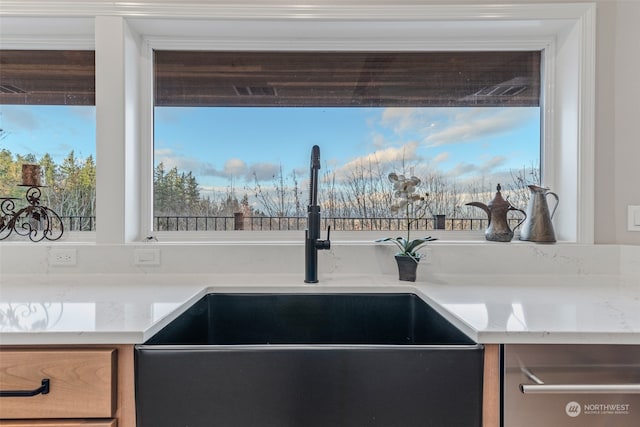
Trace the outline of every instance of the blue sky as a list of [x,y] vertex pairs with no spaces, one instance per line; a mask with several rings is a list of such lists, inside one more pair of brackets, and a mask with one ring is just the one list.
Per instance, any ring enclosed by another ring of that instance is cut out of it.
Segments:
[[0,128],[7,132],[6,137],[0,141],[0,149],[7,149],[15,154],[33,154],[40,158],[46,153],[51,154],[56,162],[60,162],[73,149],[77,157],[85,158],[91,155],[95,156],[95,106],[47,106],[25,105],[0,105]]
[[226,186],[232,178],[236,185],[253,181],[254,174],[264,180],[270,180],[282,164],[285,175],[294,170],[305,177],[309,167],[310,147],[315,144],[320,146],[323,167],[336,171],[338,177],[359,163],[370,159],[399,165],[402,161],[424,174],[434,170],[464,179],[479,174],[485,175],[500,174],[539,162],[539,108],[277,108],[163,108],[156,109],[156,162],[162,161],[166,166],[195,171],[203,185]]
[[[182,171],[193,171],[204,191],[216,189],[221,191],[232,183],[238,188],[254,185],[254,175],[265,182],[271,182],[281,165],[286,175],[294,171],[304,178],[308,175],[310,148],[315,144],[321,146],[322,167],[335,171],[338,178],[362,162],[372,160],[400,165],[403,160],[421,174],[437,171],[463,181],[480,175],[486,178],[505,176],[510,170],[537,165],[539,157],[539,108],[283,108],[209,108],[161,107],[155,111],[155,163],[164,162],[166,169],[175,166]],[[59,162],[73,149],[77,157],[95,156],[95,107],[43,106],[4,106],[0,108],[0,127],[9,133],[0,143],[0,147],[19,154],[34,153],[38,158],[48,152]]]

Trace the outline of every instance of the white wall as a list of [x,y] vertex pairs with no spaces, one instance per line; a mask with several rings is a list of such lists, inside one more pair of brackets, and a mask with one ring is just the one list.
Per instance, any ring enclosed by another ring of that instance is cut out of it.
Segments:
[[[640,232],[630,232],[625,229],[627,205],[640,205],[640,45],[640,0],[627,0],[619,2],[615,15],[614,78],[615,110],[613,139],[614,159],[613,187],[609,190],[614,193],[614,217],[616,225],[614,242],[623,243],[640,244]],[[605,206],[601,206],[600,221],[607,221],[609,213]],[[603,146],[607,141],[601,141]]]
[[[39,244],[20,243],[21,251],[3,249],[1,267],[8,271],[6,275],[0,274],[0,283],[12,275],[45,274],[52,277],[63,277],[70,274],[95,275],[121,274],[146,275],[150,276],[180,274],[186,283],[194,277],[198,280],[208,275],[255,274],[258,281],[262,275],[277,274],[297,276],[302,284],[304,276],[304,245],[300,238],[299,242],[274,245],[242,243],[191,244],[87,245],[63,245],[62,248],[77,248],[77,266],[50,266],[49,261],[51,250],[62,247]],[[427,257],[419,263],[419,281],[427,280],[435,274],[468,274],[470,278],[480,274],[503,274],[516,276],[521,274],[564,275],[638,274],[640,270],[631,260],[640,255],[640,246],[562,244],[546,245],[533,245],[526,242],[499,243],[478,241],[474,242],[436,242],[422,251]],[[332,242],[331,251],[319,251],[319,280],[324,283],[337,276],[352,275],[374,276],[398,274],[393,254],[398,250],[392,245],[380,245]],[[134,262],[136,251],[159,250],[160,265],[136,265]]]
[[597,38],[595,160],[595,242],[640,245],[640,232],[627,231],[627,205],[640,205],[640,139],[638,135],[638,122],[640,118],[640,82],[638,78],[640,74],[640,59],[638,43],[640,39],[640,0],[598,0],[597,5]]

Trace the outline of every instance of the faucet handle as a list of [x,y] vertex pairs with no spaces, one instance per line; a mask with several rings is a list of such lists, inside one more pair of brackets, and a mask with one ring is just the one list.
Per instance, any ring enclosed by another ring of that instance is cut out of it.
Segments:
[[315,244],[316,249],[321,250],[326,250],[330,249],[330,243],[331,245],[330,238],[330,232],[331,226],[329,225],[327,229],[327,239],[325,240],[317,240]]

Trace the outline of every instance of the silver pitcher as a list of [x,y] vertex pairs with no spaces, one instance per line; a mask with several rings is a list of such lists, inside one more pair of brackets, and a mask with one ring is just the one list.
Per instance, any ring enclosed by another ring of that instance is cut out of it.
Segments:
[[[551,243],[556,242],[556,239],[552,219],[558,206],[559,200],[558,195],[546,188],[541,187],[534,185],[528,185],[530,192],[530,199],[527,208],[527,216],[522,226],[519,239],[525,241],[529,241],[545,243]],[[550,214],[546,196],[551,195],[557,200]]]

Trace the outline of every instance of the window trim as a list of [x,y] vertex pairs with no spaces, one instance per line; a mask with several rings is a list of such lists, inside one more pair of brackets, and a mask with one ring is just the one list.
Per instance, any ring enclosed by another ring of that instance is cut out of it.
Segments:
[[[457,50],[487,50],[530,49],[543,51],[543,139],[541,158],[544,184],[560,194],[575,193],[575,206],[559,220],[569,225],[568,232],[558,234],[559,240],[593,244],[594,204],[593,161],[594,67],[594,5],[573,4],[569,5],[528,5],[524,7],[503,7],[501,12],[491,15],[486,13],[491,7],[477,5],[471,9],[481,9],[485,12],[475,15],[456,7],[420,7],[420,13],[409,16],[395,12],[395,27],[387,27],[384,40],[362,39],[342,25],[343,33],[319,34],[312,28],[292,41],[284,25],[300,31],[295,13],[287,14],[281,22],[265,18],[252,26],[252,33],[247,35],[240,24],[235,31],[224,26],[223,34],[215,34],[210,30],[194,25],[195,30],[187,29],[189,23],[163,20],[154,22],[170,34],[180,34],[182,36],[142,35],[144,66],[141,76],[152,76],[152,53],[154,49],[193,50]],[[148,126],[143,129],[142,147],[146,185],[141,190],[144,202],[141,230],[144,235],[153,234],[163,241],[196,241],[220,239],[220,234],[213,232],[152,232],[152,184],[151,179],[153,167],[153,130]],[[573,43],[582,48],[578,55],[579,87],[574,88],[578,99],[570,99],[557,84],[557,44],[566,42],[567,33],[574,37]],[[571,181],[575,187],[571,190],[571,184],[563,184],[562,153],[566,157],[565,134],[570,126],[559,126],[560,120],[555,102],[559,99],[577,111],[578,139],[572,145],[578,157],[572,168],[577,174]],[[466,21],[483,24],[461,37],[415,39],[415,32],[403,36],[402,28],[405,23],[432,23],[446,21],[454,26]],[[508,28],[515,22],[520,22],[532,19],[541,26],[534,35],[509,38],[496,38],[490,33],[486,35],[484,24],[491,23],[491,28],[501,24]],[[153,105],[152,82],[142,84],[144,90],[143,115],[152,125]],[[381,15],[366,12],[359,15],[358,29],[380,25]],[[446,240],[481,239],[479,232],[457,232],[455,238],[446,233],[440,237]],[[349,240],[370,239],[363,233],[336,232],[333,238]],[[130,24],[141,32],[148,31],[153,21],[129,20]],[[348,16],[336,15],[333,20],[322,21],[324,25],[339,24]],[[211,20],[210,27],[215,29],[217,20]],[[561,22],[549,17],[563,18]],[[572,222],[576,230],[569,230]]]
[[[295,241],[295,236],[300,235],[301,231],[285,231],[275,230],[266,232],[250,231],[239,233],[230,231],[153,231],[153,199],[154,144],[153,125],[154,95],[153,91],[154,85],[153,80],[142,85],[145,89],[144,100],[150,100],[150,110],[142,114],[150,118],[151,126],[142,130],[149,133],[142,136],[144,166],[143,179],[145,183],[141,189],[142,199],[144,201],[142,229],[146,236],[153,236],[160,242],[223,242],[234,241],[255,243],[265,241],[272,242]],[[258,35],[258,39],[245,39],[241,45],[211,38],[203,39],[187,39],[143,37],[145,65],[144,76],[154,76],[153,55],[155,50],[197,50],[224,51],[274,51],[273,46],[279,46],[279,50],[306,51],[373,51],[382,49],[372,49],[369,45],[365,50],[359,40],[346,43],[341,40],[336,46],[332,40],[323,40],[315,39],[310,45],[306,40],[301,43],[291,43],[283,50],[279,39],[272,44],[267,39],[270,30],[266,29],[266,33]],[[553,48],[553,40],[542,40],[530,43],[503,41],[497,47],[494,40],[483,41],[476,39],[477,46],[466,50],[466,44],[457,42],[452,49],[438,40],[439,48],[447,51],[480,50],[523,50],[542,51],[542,57]],[[453,241],[484,241],[484,232],[480,230],[451,231],[429,230],[430,234],[442,240]],[[333,241],[372,242],[379,238],[385,231],[346,231],[332,230]],[[410,51],[434,51],[434,48],[420,49],[416,47],[426,45],[419,40],[399,40],[397,45],[389,43],[383,51],[395,50]],[[541,115],[545,115],[543,102],[540,102]],[[408,44],[414,45],[411,49],[406,48]],[[544,149],[540,147],[541,154]]]

